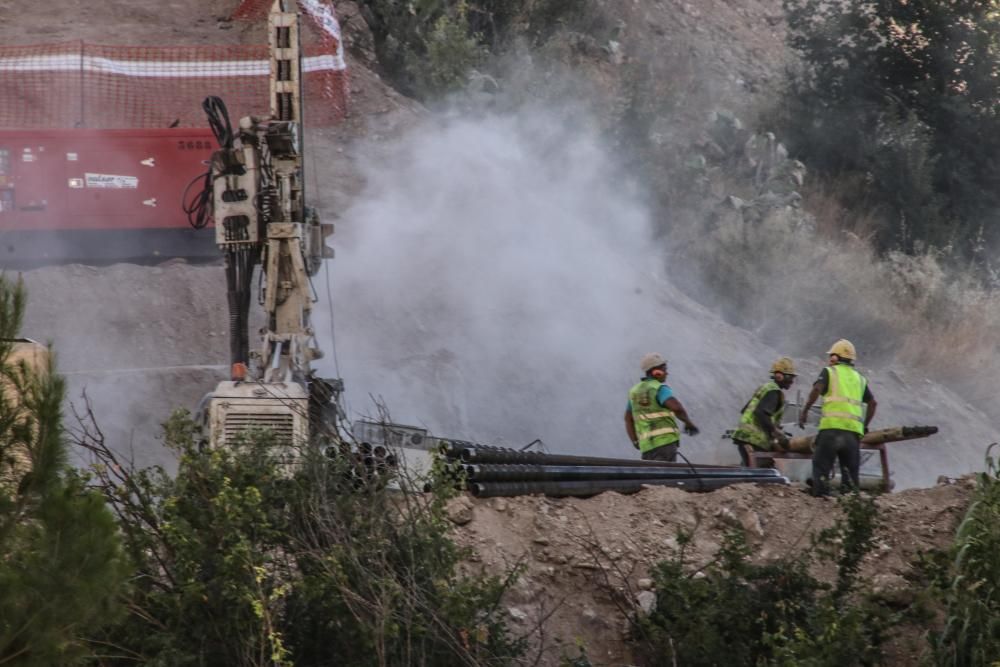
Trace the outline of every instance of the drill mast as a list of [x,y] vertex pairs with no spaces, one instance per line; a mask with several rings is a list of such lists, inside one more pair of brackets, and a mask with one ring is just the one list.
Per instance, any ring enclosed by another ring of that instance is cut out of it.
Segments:
[[[311,322],[314,293],[310,279],[333,253],[324,243],[334,226],[320,222],[316,213],[305,205],[302,114],[302,71],[298,13],[285,7],[295,0],[276,0],[269,16],[270,74],[270,118],[262,119],[247,115],[233,132],[223,102],[211,97],[204,104],[220,145],[211,162],[212,206],[218,248],[224,254],[230,321],[231,381],[220,384],[211,400],[212,438],[215,444],[229,439],[242,427],[261,426],[286,434],[297,443],[317,434],[317,405],[328,407],[340,384],[314,378],[311,362],[322,357]],[[260,265],[258,303],[263,306],[265,321],[260,331],[260,348],[251,352],[248,334],[254,270]],[[279,428],[272,424],[284,405],[290,421]],[[253,405],[261,412],[255,419]]]

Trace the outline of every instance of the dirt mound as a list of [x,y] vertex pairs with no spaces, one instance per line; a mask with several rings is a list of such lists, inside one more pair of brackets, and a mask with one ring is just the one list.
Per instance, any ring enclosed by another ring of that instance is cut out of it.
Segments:
[[[450,508],[459,542],[474,550],[470,568],[493,573],[520,564],[524,572],[504,602],[511,619],[522,632],[531,633],[535,651],[541,651],[543,665],[559,665],[562,655],[574,655],[577,642],[583,642],[594,665],[629,665],[631,657],[626,643],[627,615],[635,612],[650,584],[647,578],[651,565],[672,555],[678,547],[676,538],[679,528],[695,534],[686,562],[707,564],[718,550],[724,531],[736,528],[743,531],[757,559],[769,559],[809,547],[809,536],[833,524],[839,512],[831,499],[815,499],[795,489],[771,486],[735,485],[705,495],[653,486],[631,497],[607,492],[591,499],[526,497],[479,500],[464,497],[453,500]],[[882,522],[875,551],[865,562],[862,575],[876,589],[897,591],[906,589],[912,561],[921,550],[947,547],[968,503],[974,480],[964,479],[956,483],[883,496],[877,500]],[[892,665],[914,665],[924,646],[919,632],[903,629],[890,648]],[[535,631],[544,621],[544,633]]]

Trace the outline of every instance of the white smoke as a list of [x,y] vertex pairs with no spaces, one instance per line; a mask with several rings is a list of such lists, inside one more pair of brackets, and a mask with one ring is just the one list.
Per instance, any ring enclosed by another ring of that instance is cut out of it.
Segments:
[[[333,272],[339,366],[355,413],[372,412],[368,395],[382,396],[395,421],[424,424],[436,434],[517,445],[541,438],[550,450],[633,456],[622,423],[628,388],[638,379],[638,359],[642,353],[657,349],[671,358],[671,383],[684,403],[685,374],[701,368],[694,360],[715,357],[695,323],[675,313],[675,305],[699,311],[662,279],[662,252],[653,241],[651,219],[639,193],[591,128],[557,113],[524,111],[504,117],[436,119],[392,147],[388,156],[363,165],[368,188],[341,217]],[[700,410],[687,406],[697,422]]]

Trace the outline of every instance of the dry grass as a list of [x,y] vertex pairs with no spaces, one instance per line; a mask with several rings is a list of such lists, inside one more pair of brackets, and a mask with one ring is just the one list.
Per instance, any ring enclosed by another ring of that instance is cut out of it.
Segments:
[[846,234],[870,244],[875,237],[879,223],[877,217],[872,213],[857,215],[844,206],[843,202],[855,197],[857,192],[863,192],[863,184],[855,182],[847,182],[835,183],[825,179],[817,182],[807,181],[801,193],[803,197],[803,208],[814,217],[816,233],[821,237],[832,240],[840,240]]
[[686,260],[709,290],[707,297],[730,321],[750,329],[773,346],[804,353],[814,353],[818,339],[850,338],[862,349],[866,363],[901,364],[955,385],[975,400],[983,385],[975,379],[994,376],[1000,369],[1000,294],[980,284],[969,269],[949,263],[947,258],[933,251],[914,256],[893,251],[879,256],[872,245],[873,217],[851,218],[840,203],[850,196],[851,187],[819,184],[806,191],[803,208],[773,211],[760,222],[746,222],[738,212],[717,210],[673,234],[678,262]]

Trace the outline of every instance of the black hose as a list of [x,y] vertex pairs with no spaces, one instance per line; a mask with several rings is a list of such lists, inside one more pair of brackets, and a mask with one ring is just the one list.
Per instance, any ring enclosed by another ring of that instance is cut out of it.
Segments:
[[228,111],[224,102],[219,96],[208,96],[203,101],[202,106],[207,116],[209,125],[218,143],[219,147],[225,150],[231,150],[235,139]]
[[259,252],[256,248],[237,248],[228,250],[225,255],[225,269],[227,281],[227,300],[229,308],[230,340],[231,363],[249,364],[249,315],[252,293],[251,286],[253,271]]
[[[189,182],[182,195],[182,209],[187,216],[188,221],[191,227],[197,230],[203,229],[212,221],[211,208],[213,190],[211,169],[208,169],[204,174],[197,176]],[[189,199],[188,195],[192,185],[202,178],[202,188],[195,196]]]
[[[204,174],[197,176],[188,183],[182,195],[182,209],[185,213],[191,227],[197,230],[204,229],[212,220],[212,206],[213,190],[212,167],[208,168]],[[202,106],[206,114],[209,125],[220,148],[226,151],[232,151],[235,138],[227,108],[222,99],[216,96],[209,96],[203,100]],[[203,187],[192,197],[188,197],[192,187],[200,178]]]

